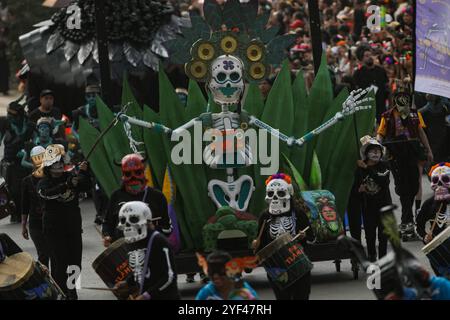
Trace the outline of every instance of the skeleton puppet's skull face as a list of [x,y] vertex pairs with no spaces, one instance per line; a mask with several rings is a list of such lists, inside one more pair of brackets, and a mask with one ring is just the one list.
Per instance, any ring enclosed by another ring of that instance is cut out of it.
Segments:
[[152,214],[150,209],[146,203],[139,201],[131,201],[123,204],[119,212],[119,220],[118,229],[124,232],[125,242],[132,243],[146,238],[147,234],[147,221],[152,220]]
[[266,190],[266,195],[265,199],[268,204],[269,202],[269,210],[270,214],[277,215],[290,211],[290,201],[293,194],[293,186],[282,179],[275,179],[270,181],[267,185]]
[[216,103],[222,106],[229,106],[238,104],[244,91],[243,68],[243,64],[237,57],[226,55],[222,55],[215,60],[212,65],[211,78],[208,85],[211,92]]
[[431,189],[435,192],[435,201],[441,201],[450,200],[450,168],[446,166],[439,166],[432,172],[431,177]]

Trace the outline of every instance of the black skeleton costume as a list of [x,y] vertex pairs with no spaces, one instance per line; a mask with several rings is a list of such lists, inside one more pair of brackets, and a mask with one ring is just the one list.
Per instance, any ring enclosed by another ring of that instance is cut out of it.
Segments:
[[129,243],[129,264],[133,272],[127,279],[128,288],[137,288],[141,296],[148,300],[169,300],[180,299],[177,286],[177,274],[175,270],[174,254],[168,241],[163,234],[153,229],[148,227],[148,222],[153,220],[151,211],[149,207],[146,203],[139,201],[132,201],[124,204],[119,211],[119,223],[118,228],[123,231],[126,242]]
[[[266,200],[269,204],[269,208],[260,215],[259,221],[258,234],[262,231],[258,248],[256,250],[263,248],[281,235],[287,232],[294,237],[301,231],[307,228],[310,224],[309,220],[304,211],[296,205],[294,205],[293,192],[293,186],[284,178],[288,175],[278,174],[271,177],[266,187]],[[268,278],[277,300],[305,300],[309,298],[310,290],[310,273],[308,273],[288,288],[282,291],[275,286],[269,276]],[[314,241],[314,235],[310,227],[306,232],[306,237],[300,240],[303,247],[307,246],[307,241]]]

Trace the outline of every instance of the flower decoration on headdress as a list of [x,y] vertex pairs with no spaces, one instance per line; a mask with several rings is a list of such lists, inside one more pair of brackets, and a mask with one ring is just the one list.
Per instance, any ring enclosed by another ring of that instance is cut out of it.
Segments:
[[433,166],[432,166],[428,174],[431,178],[431,176],[434,170],[440,167],[449,167],[450,169],[450,163],[448,162],[442,162],[437,164]]
[[[246,269],[253,269],[258,267],[258,262],[256,256],[247,256],[241,257],[234,258],[229,261],[225,263],[223,271],[220,270],[223,266],[216,267],[213,272],[223,273],[227,276],[231,278],[239,275]],[[206,258],[200,253],[196,253],[198,265],[200,266],[205,274],[208,274],[208,263]]]
[[270,181],[271,181],[275,179],[281,179],[285,181],[289,184],[292,184],[292,179],[289,175],[282,173],[277,173],[279,174],[275,174],[266,179],[265,184],[266,185],[268,185]]
[[239,0],[228,0],[222,7],[214,0],[204,0],[204,19],[194,11],[190,13],[192,28],[182,28],[182,34],[165,43],[170,53],[170,60],[176,64],[185,64],[186,74],[192,79],[203,82],[207,81],[210,76],[211,65],[216,58],[222,55],[233,55],[242,61],[245,67],[245,79],[251,82],[261,81],[269,75],[271,64],[279,64],[286,56],[286,49],[295,42],[296,35],[287,35],[277,36],[280,26],[275,26],[265,29],[270,17],[269,11],[258,17],[258,0],[252,0],[241,4]]

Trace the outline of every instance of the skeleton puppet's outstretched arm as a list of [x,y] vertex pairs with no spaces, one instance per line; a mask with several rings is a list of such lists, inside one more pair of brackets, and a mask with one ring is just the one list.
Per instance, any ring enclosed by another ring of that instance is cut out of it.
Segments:
[[352,91],[346,101],[342,105],[343,109],[330,119],[315,129],[309,132],[302,137],[298,139],[284,135],[277,130],[253,116],[249,116],[249,124],[265,130],[282,141],[286,142],[289,147],[295,145],[301,147],[307,142],[327,129],[333,126],[340,121],[342,121],[345,117],[353,114],[358,111],[372,108],[370,104],[374,99],[372,97],[363,97],[375,88],[372,86],[368,88]]

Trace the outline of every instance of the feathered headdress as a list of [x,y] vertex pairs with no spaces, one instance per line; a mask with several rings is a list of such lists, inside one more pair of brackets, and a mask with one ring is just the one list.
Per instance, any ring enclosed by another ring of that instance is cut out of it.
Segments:
[[171,54],[170,58],[173,63],[185,65],[186,74],[192,79],[199,81],[206,81],[209,77],[210,67],[214,59],[222,55],[234,55],[244,63],[246,80],[253,82],[263,80],[270,72],[270,65],[280,63],[285,57],[285,51],[295,40],[295,35],[287,35],[277,36],[280,28],[276,26],[266,29],[270,14],[268,12],[258,16],[258,0],[251,0],[242,5],[239,0],[228,0],[222,7],[214,0],[204,0],[204,19],[195,12],[190,13],[192,28],[182,28],[182,34],[164,44]]

